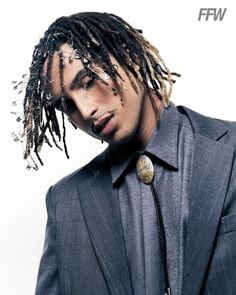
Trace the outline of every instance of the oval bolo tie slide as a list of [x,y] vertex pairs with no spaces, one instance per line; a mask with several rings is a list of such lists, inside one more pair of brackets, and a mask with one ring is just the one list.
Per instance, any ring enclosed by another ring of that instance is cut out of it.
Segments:
[[153,181],[154,175],[154,168],[152,162],[149,157],[145,155],[141,155],[138,159],[136,163],[136,168],[138,176],[141,182],[146,183],[144,184],[149,184]]

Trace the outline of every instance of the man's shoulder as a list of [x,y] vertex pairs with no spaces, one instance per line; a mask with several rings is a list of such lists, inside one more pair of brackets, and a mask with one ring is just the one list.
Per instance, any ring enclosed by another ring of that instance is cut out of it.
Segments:
[[226,126],[228,130],[229,135],[231,136],[235,143],[236,145],[236,121],[231,121],[229,120],[217,119],[218,118],[214,119],[220,122]]
[[193,128],[194,132],[199,133],[206,136],[212,137],[216,139],[220,138],[222,135],[227,133],[231,140],[236,144],[236,121],[225,120],[223,119],[211,117],[201,113],[195,111],[185,106],[179,105],[177,108],[179,112],[187,116]]
[[88,181],[88,179],[92,177],[98,173],[99,168],[104,166],[106,162],[107,156],[107,149],[106,149],[90,161],[90,162],[71,173],[65,176],[61,179],[51,186],[51,192],[54,196],[55,200],[53,201],[57,202],[63,200],[66,198],[70,199],[74,197],[76,198],[77,191],[79,188],[83,183]]

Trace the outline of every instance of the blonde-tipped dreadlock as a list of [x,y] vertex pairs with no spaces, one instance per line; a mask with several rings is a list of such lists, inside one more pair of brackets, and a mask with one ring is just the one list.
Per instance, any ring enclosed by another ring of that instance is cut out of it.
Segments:
[[[134,29],[131,25],[126,22],[121,18],[114,15],[113,16],[117,18],[127,26],[134,36],[139,43],[142,50],[147,63],[150,74],[153,80],[157,79],[160,84],[160,93],[163,99],[164,106],[167,107],[169,104],[171,94],[173,86],[173,84],[176,81],[172,78],[173,74],[175,76],[181,77],[179,76],[181,75],[174,72],[170,72],[169,68],[166,65],[163,59],[160,55],[159,50],[146,39],[139,31]],[[161,72],[161,75],[153,65],[152,59],[160,68]],[[167,90],[167,86],[165,82],[166,81],[167,81],[169,85],[169,90]],[[141,81],[139,73],[136,72],[139,79]],[[163,76],[164,73],[167,76]]]

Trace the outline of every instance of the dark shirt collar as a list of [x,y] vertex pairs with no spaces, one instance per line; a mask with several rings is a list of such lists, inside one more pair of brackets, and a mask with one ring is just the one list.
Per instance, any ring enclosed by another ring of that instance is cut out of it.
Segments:
[[137,155],[144,152],[151,155],[155,158],[155,157],[174,169],[178,169],[178,140],[179,120],[179,116],[178,111],[174,103],[170,102],[168,108],[162,107],[160,114],[160,120],[158,125],[155,129],[152,135],[151,139],[146,147],[143,151],[136,151],[131,154],[126,155],[115,152],[110,149],[109,152],[111,171],[112,183],[115,184],[120,178],[128,169],[130,163],[134,160]]

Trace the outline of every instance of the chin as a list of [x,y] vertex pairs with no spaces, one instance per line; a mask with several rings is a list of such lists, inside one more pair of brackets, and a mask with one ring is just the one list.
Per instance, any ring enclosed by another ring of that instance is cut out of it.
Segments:
[[121,147],[120,148],[124,147],[130,143],[132,142],[133,138],[135,133],[128,133],[127,135],[127,133],[122,136],[121,135],[119,136],[114,136],[114,138],[108,142],[111,147],[117,148]]

